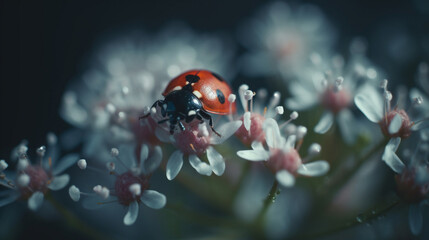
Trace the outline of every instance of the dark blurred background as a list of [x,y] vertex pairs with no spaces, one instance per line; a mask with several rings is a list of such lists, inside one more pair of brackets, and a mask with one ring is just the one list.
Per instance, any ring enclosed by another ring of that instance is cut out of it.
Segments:
[[[58,133],[70,127],[58,115],[62,95],[69,81],[78,78],[86,66],[85,62],[90,57],[98,43],[112,34],[134,29],[141,29],[147,32],[156,32],[167,24],[177,20],[185,23],[195,30],[201,32],[221,32],[235,39],[238,25],[253,14],[268,1],[248,0],[187,1],[162,0],[156,2],[134,1],[16,1],[0,1],[0,159],[8,159],[11,150],[23,139],[29,140],[31,149],[45,143],[46,133],[50,131]],[[391,79],[405,83],[412,82],[418,61],[428,60],[428,49],[420,49],[422,41],[429,41],[429,6],[425,0],[387,1],[357,0],[333,0],[313,1],[292,1],[292,3],[312,3],[320,8],[337,31],[339,36],[336,50],[341,53],[346,53],[351,39],[356,36],[364,37],[369,42],[368,54],[375,63],[385,69]],[[383,53],[384,43],[390,40],[389,32],[396,32],[396,27],[407,34],[409,38],[407,43],[413,45],[405,62],[393,62]],[[70,240],[79,237],[61,228],[56,231],[52,229],[53,222],[34,224],[41,219],[27,213],[28,221],[23,222],[23,229],[33,229],[32,233],[45,239],[52,239],[55,232],[67,235]],[[384,26],[391,28],[384,37]],[[47,233],[43,226],[50,227],[51,232]],[[238,54],[245,50],[239,47]]]
[[[179,20],[188,24],[197,31],[220,31],[234,38],[238,24],[255,13],[267,1],[247,0],[230,1],[226,0],[209,1],[149,1],[20,1],[1,1],[0,6],[0,60],[0,158],[8,158],[10,150],[23,139],[29,140],[31,144],[44,144],[47,131],[60,132],[69,126],[57,115],[62,94],[69,81],[79,76],[84,68],[85,59],[90,56],[97,42],[102,40],[104,36],[129,29],[142,29],[149,32],[155,32],[162,27],[172,21]],[[335,0],[323,1],[292,1],[296,3],[308,2],[320,7],[332,24],[338,31],[339,38],[337,50],[344,53],[352,36],[361,36],[367,38],[370,47],[369,54],[378,65],[387,68],[392,66],[384,66],[386,57],[381,55],[377,49],[383,47],[379,40],[374,43],[373,37],[383,24],[400,26],[417,39],[428,36],[429,22],[429,9],[424,0],[407,1]],[[417,50],[411,60],[398,68],[394,67],[395,73],[409,76],[413,74],[417,62],[425,58]],[[403,75],[395,75],[396,79]],[[384,41],[389,41],[388,35]]]

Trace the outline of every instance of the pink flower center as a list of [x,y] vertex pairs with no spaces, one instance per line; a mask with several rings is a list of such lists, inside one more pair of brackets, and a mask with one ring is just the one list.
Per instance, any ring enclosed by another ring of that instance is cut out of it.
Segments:
[[331,111],[331,112],[336,113],[340,112],[343,109],[349,106],[351,102],[351,97],[348,91],[344,89],[338,90],[340,91],[336,91],[331,87],[326,89],[326,90],[321,97],[321,101],[323,106]]
[[291,173],[295,173],[296,171],[302,163],[301,159],[298,152],[294,149],[291,149],[287,152],[285,152],[281,149],[272,149],[271,151],[271,155],[269,159],[266,163],[267,167],[273,172],[275,173],[282,170],[286,170],[290,172]]
[[120,175],[116,178],[115,185],[115,193],[118,199],[119,203],[123,205],[128,206],[131,202],[136,201],[140,202],[140,198],[141,194],[137,195],[133,194],[130,190],[130,186],[133,184],[140,184],[141,188],[141,192],[149,188],[149,177],[144,175],[135,175],[131,172],[129,171]]
[[175,143],[176,147],[182,151],[186,155],[193,154],[200,155],[206,152],[207,149],[210,145],[210,140],[209,136],[203,136],[199,131],[198,126],[198,122],[197,124],[187,125],[185,130],[179,132],[174,135],[175,139]]
[[145,119],[141,120],[143,124],[141,125],[139,121],[131,122],[134,134],[135,134],[138,143],[142,144],[159,145],[160,143],[159,139],[156,137],[155,132],[157,125],[156,121],[150,116]]
[[29,176],[30,177],[30,181],[28,185],[20,188],[21,193],[21,197],[26,200],[27,199],[35,192],[39,191],[45,194],[48,190],[47,186],[50,182],[50,180],[51,176],[40,166],[33,166],[29,165],[23,172]]
[[[379,123],[382,133],[386,136],[392,138],[397,137],[406,138],[410,136],[411,134],[411,128],[413,124],[412,123],[407,113],[402,109],[398,110],[396,109],[387,113]],[[402,124],[398,132],[394,134],[390,134],[388,130],[391,123],[396,114],[399,114],[402,120]]]
[[[250,128],[250,132],[244,127],[244,123],[236,132],[235,135],[246,145],[250,145],[253,141],[264,142],[265,140],[265,135],[262,127],[265,120],[265,119],[266,118],[259,114],[255,113],[251,113],[251,118],[250,116],[251,123]],[[243,116],[239,119],[243,121]]]
[[406,201],[410,203],[417,203],[424,199],[429,192],[429,183],[424,184],[420,185],[415,182],[415,179],[416,175],[414,170],[405,169],[400,175],[396,175],[395,178],[397,186],[398,195]]

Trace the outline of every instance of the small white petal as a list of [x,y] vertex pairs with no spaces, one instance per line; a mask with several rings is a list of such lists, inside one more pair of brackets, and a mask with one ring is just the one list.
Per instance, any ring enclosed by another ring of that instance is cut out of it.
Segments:
[[246,112],[243,116],[243,123],[246,130],[250,132],[251,120],[251,112]]
[[72,185],[69,189],[69,195],[73,201],[78,202],[80,199],[80,192],[79,188],[78,188],[74,185]]
[[252,149],[255,150],[265,150],[265,149],[262,143],[258,141],[253,141],[251,145]]
[[274,119],[270,118],[267,118],[264,123],[263,126],[264,131],[265,133],[267,145],[271,148],[276,148],[276,146],[280,146],[282,141],[281,138],[280,131],[277,123]]
[[177,176],[181,169],[183,165],[183,154],[181,151],[177,150],[170,156],[170,157],[167,163],[166,170],[166,175],[168,180],[172,180],[173,179]]
[[65,187],[69,182],[70,178],[68,174],[62,174],[64,175],[57,176],[56,175],[48,186],[48,188],[54,191],[59,190]]
[[399,114],[396,114],[390,123],[388,127],[389,134],[394,134],[398,132],[401,128],[402,123],[402,119]]
[[399,137],[397,138],[391,139],[387,145],[386,146],[383,154],[382,159],[391,169],[397,173],[402,173],[403,169],[404,171],[405,166],[404,164],[396,154],[395,152],[400,142],[400,138]]
[[44,197],[43,193],[38,191],[38,192],[33,193],[29,199],[28,200],[28,207],[30,210],[37,211],[35,210],[39,209],[43,202],[44,198]]
[[211,167],[212,167],[213,172],[217,175],[220,176],[224,173],[225,169],[225,162],[221,154],[218,153],[213,147],[209,147],[207,150],[207,157]]
[[241,127],[242,123],[242,121],[234,121],[221,125],[217,130],[221,137],[218,136],[213,134],[210,139],[211,144],[215,145],[220,144],[227,140],[229,138]]
[[334,121],[334,117],[332,113],[330,112],[325,112],[317,124],[314,128],[314,130],[316,133],[323,134],[327,132],[331,127],[332,126]]
[[210,165],[205,162],[202,162],[195,154],[189,156],[189,160],[190,164],[199,174],[209,176],[212,174],[212,169]]
[[374,87],[367,84],[367,85],[363,86],[359,91],[360,93],[355,96],[354,101],[356,105],[369,120],[376,123],[380,121],[382,119],[383,115],[383,101],[381,98],[380,94],[376,91]]
[[158,168],[162,161],[162,150],[160,146],[155,146],[155,147],[152,152],[152,155],[144,162],[146,163],[141,166],[145,169],[142,169],[143,173],[148,174],[154,171]]
[[77,154],[69,154],[65,156],[54,166],[52,173],[53,175],[57,175],[61,173],[71,166],[75,164],[79,159],[79,155]]
[[282,186],[286,187],[290,187],[294,185],[295,183],[295,177],[287,171],[286,170],[282,170],[276,173],[276,179]]
[[142,166],[147,159],[149,154],[149,150],[147,145],[146,144],[142,144],[140,155],[140,164],[142,164]]
[[312,163],[303,164],[298,168],[297,172],[302,175],[314,177],[319,176],[326,174],[329,170],[330,167],[328,162],[321,160],[313,162],[310,162]]
[[387,145],[386,144],[386,148],[388,148],[392,150],[390,151],[396,152],[401,142],[401,138],[399,137],[394,138],[390,139]]
[[155,209],[159,209],[164,207],[167,201],[165,195],[153,190],[145,190],[142,194],[141,199],[144,204],[149,207]]
[[129,226],[135,223],[136,220],[138,215],[139,209],[138,203],[136,201],[132,201],[134,202],[131,202],[128,208],[128,211],[124,217],[123,221],[125,225]]
[[237,155],[242,158],[251,161],[264,161],[268,160],[270,156],[268,151],[262,150],[242,150],[237,152]]
[[411,231],[415,236],[419,235],[422,229],[423,218],[422,214],[423,208],[422,210],[421,204],[411,204],[409,208],[409,223]]

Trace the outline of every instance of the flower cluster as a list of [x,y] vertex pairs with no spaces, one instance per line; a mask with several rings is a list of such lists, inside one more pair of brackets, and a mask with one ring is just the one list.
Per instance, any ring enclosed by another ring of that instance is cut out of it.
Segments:
[[[70,212],[68,204],[79,201],[84,209],[104,209],[98,213],[109,213],[120,219],[124,232],[139,231],[138,236],[165,238],[186,238],[212,234],[214,238],[301,239],[322,238],[327,233],[336,233],[335,239],[349,238],[338,231],[365,222],[371,224],[384,221],[379,216],[398,214],[390,210],[399,205],[408,204],[408,234],[397,238],[409,238],[414,235],[426,240],[428,233],[423,224],[427,214],[424,208],[429,202],[429,66],[424,62],[420,63],[415,78],[416,85],[408,89],[384,78],[395,78],[368,59],[366,39],[354,38],[346,52],[334,53],[333,44],[336,38],[334,31],[320,10],[310,5],[292,5],[273,1],[238,29],[244,52],[234,64],[235,50],[232,43],[220,36],[196,33],[181,25],[172,25],[154,34],[146,33],[131,34],[101,46],[88,68],[77,81],[72,82],[63,95],[60,116],[73,127],[57,137],[49,132],[46,146],[37,147],[35,161],[31,161],[28,143],[24,140],[13,150],[10,160],[0,160],[0,208],[16,201],[26,201],[29,209],[37,211],[46,198],[72,228],[96,238],[105,238],[96,223],[85,224],[78,219],[87,217],[88,213]],[[383,239],[393,238],[396,231],[373,226]],[[63,199],[49,192],[67,188],[69,197]],[[142,205],[156,210],[157,218],[148,217],[149,210]],[[351,198],[360,203],[351,211]],[[68,154],[60,158],[60,151],[77,152]],[[115,207],[125,212],[114,213]],[[374,192],[365,189],[370,184]],[[70,173],[62,173],[73,166]],[[231,82],[237,76],[242,79]]]
[[5,160],[0,160],[0,184],[8,189],[1,194],[0,206],[4,206],[18,200],[22,200],[27,201],[28,208],[34,211],[40,208],[43,202],[45,194],[50,190],[55,191],[63,189],[69,182],[70,178],[68,174],[61,174],[78,160],[78,154],[70,154],[58,159],[56,136],[51,132],[48,136],[48,151],[46,146],[40,146],[36,151],[38,159],[38,163],[32,163],[28,156],[28,147],[25,141],[18,145],[13,153],[17,159],[16,168],[16,173],[10,172],[7,169],[9,165]]

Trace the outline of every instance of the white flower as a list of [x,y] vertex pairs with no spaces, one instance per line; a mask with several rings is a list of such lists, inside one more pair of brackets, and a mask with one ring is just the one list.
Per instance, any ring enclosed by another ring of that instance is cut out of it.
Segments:
[[[18,154],[18,163],[16,176],[15,180],[8,178],[7,174],[1,173],[5,175],[0,181],[0,185],[10,189],[3,192],[0,198],[0,207],[11,203],[19,199],[27,200],[29,209],[34,211],[40,208],[43,202],[44,194],[50,190],[55,191],[64,188],[69,182],[70,178],[68,174],[60,174],[77,162],[79,158],[77,154],[69,154],[56,161],[59,150],[56,145],[56,141],[52,141],[53,137],[56,139],[55,135],[49,133],[48,140],[51,139],[47,148],[43,146],[38,148],[36,152],[39,158],[39,162],[37,163],[31,164],[27,153],[28,147],[22,144],[16,148],[21,150],[14,152]],[[3,159],[0,163],[3,167],[6,164]],[[3,168],[0,172],[4,170]]]
[[[315,52],[310,55],[310,63],[298,77],[296,81],[288,81],[288,89],[292,96],[286,100],[286,106],[290,109],[299,111],[306,110],[317,105],[322,106],[325,110],[314,129],[316,133],[323,134],[330,130],[336,120],[344,140],[349,144],[354,142],[358,134],[358,130],[349,126],[357,125],[351,110],[353,98],[363,83],[372,84],[377,79],[379,74],[377,70],[367,61],[362,52],[352,52],[352,55],[346,65],[344,59],[338,55],[331,57],[323,58],[320,54]],[[352,45],[356,45],[361,41],[355,40]]]
[[252,19],[241,29],[239,36],[243,45],[249,49],[249,53],[245,55],[242,60],[243,64],[243,71],[247,74],[261,76],[271,75],[279,73],[286,77],[294,76],[299,74],[309,55],[316,50],[322,50],[329,52],[333,43],[335,38],[335,34],[320,10],[314,6],[308,5],[303,5],[295,7],[291,7],[285,3],[280,1],[271,3]]
[[[397,107],[392,107],[391,104],[393,97],[390,91],[387,90],[387,80],[384,80],[381,85],[384,91],[383,99],[381,94],[376,91],[374,86],[368,85],[363,86],[355,97],[354,101],[356,105],[369,120],[380,125],[381,130],[386,137],[393,138],[399,137],[403,139],[409,137],[413,131],[419,130],[423,128],[424,124],[415,124],[411,120],[407,112],[402,108],[404,107],[402,102],[398,102]],[[419,104],[420,100],[417,96],[412,104]],[[419,123],[424,123],[428,120],[423,120]],[[397,99],[403,99],[400,95]]]
[[[240,157],[250,161],[264,161],[266,165],[275,175],[277,180],[282,186],[289,187],[294,185],[295,181],[295,175],[298,174],[306,176],[320,176],[329,171],[329,164],[323,160],[316,161],[308,163],[304,163],[296,149],[301,145],[295,146],[297,138],[296,135],[290,135],[286,138],[281,135],[279,127],[275,120],[269,118],[264,123],[264,128],[268,150],[264,147],[262,143],[256,142],[252,143],[252,150],[246,150],[238,151],[237,154]],[[314,150],[320,150],[320,145],[313,145],[310,149],[308,158],[319,152]]]
[[[150,151],[148,145],[143,144],[139,152],[140,155],[137,161],[133,145],[123,145],[118,149],[113,147],[111,151],[116,163],[110,163],[106,173],[116,176],[113,190],[103,185],[96,185],[91,189],[96,194],[82,192],[74,185],[69,188],[69,194],[73,201],[79,201],[82,195],[87,197],[84,205],[88,208],[93,209],[101,206],[105,206],[104,202],[117,202],[122,205],[127,206],[128,210],[123,219],[123,223],[128,226],[134,224],[137,218],[139,210],[139,204],[142,202],[150,208],[159,209],[164,207],[166,203],[166,196],[154,190],[148,190],[149,186],[150,174],[160,165],[162,158],[162,152],[160,147],[156,146]],[[89,170],[94,169],[89,167]]]
[[[162,142],[169,142],[175,145],[179,149],[172,153],[168,160],[166,168],[166,176],[168,180],[174,179],[180,171],[183,165],[183,159],[184,155],[188,156],[190,165],[200,174],[210,176],[212,172],[219,176],[223,174],[225,170],[225,161],[222,155],[213,148],[214,145],[218,145],[223,143],[235,133],[242,124],[242,121],[230,121],[216,128],[216,130],[220,136],[219,136],[212,131],[209,131],[206,123],[193,122],[189,124],[185,124],[186,129],[173,135],[171,135],[166,131],[161,130],[157,131],[157,135]],[[208,163],[200,159],[205,153],[207,157]]]

